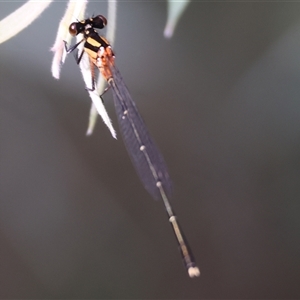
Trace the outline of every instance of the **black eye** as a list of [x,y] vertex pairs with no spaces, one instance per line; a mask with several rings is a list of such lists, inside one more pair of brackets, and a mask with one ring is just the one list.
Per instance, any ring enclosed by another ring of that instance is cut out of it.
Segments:
[[92,26],[99,29],[103,29],[107,24],[107,20],[104,16],[100,15],[97,16],[93,18]]
[[76,22],[72,23],[69,27],[69,33],[73,36],[77,35],[77,25],[76,27],[77,23]]
[[73,36],[74,36],[78,34],[83,32],[85,28],[84,25],[84,24],[77,22],[73,22],[69,27],[69,33]]

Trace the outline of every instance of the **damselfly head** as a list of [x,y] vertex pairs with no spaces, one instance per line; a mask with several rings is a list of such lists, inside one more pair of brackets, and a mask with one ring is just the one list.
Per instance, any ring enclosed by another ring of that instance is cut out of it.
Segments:
[[84,29],[92,28],[103,29],[107,24],[107,20],[104,16],[100,15],[97,16],[92,18],[86,19],[82,21],[78,22],[73,22],[69,27],[69,32],[72,36],[76,36],[77,34],[82,33],[86,30]]
[[87,25],[81,22],[73,22],[69,27],[69,33],[73,36],[75,36],[80,33],[84,33],[83,32],[85,29],[85,25]]

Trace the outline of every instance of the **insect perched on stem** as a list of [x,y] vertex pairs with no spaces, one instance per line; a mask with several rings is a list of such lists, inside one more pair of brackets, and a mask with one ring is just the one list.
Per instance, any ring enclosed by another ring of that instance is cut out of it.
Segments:
[[123,139],[129,155],[136,170],[146,190],[156,199],[162,199],[178,243],[184,264],[190,277],[195,277],[200,275],[199,267],[197,267],[190,248],[177,220],[169,201],[172,190],[172,186],[165,162],[160,152],[153,141],[141,116],[139,113],[135,103],[131,97],[129,92],[119,71],[115,65],[115,57],[111,47],[106,39],[100,36],[96,30],[104,28],[107,23],[106,18],[101,15],[95,17],[72,23],[69,27],[69,33],[75,36],[79,34],[83,34],[83,39],[68,49],[66,44],[66,49],[67,53],[74,51],[81,43],[85,43],[83,49],[76,59],[78,65],[84,54],[88,54],[91,70],[92,88],[86,88],[92,92],[95,88],[95,79],[94,70],[96,66],[101,74],[106,80],[112,92],[117,116]]

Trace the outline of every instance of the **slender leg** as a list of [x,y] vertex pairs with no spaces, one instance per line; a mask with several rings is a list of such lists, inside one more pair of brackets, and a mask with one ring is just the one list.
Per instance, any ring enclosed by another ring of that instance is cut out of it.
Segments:
[[67,53],[71,53],[72,52],[77,48],[80,43],[81,43],[86,39],[83,39],[77,43],[69,48],[68,50],[67,46],[67,42],[65,41],[64,40],[65,45],[65,49]]
[[80,62],[83,56],[84,52],[84,51],[83,49],[81,53],[77,58],[75,55],[75,59],[78,65],[79,65]]
[[109,90],[111,86],[109,84],[104,90],[100,97],[102,98],[103,95]]

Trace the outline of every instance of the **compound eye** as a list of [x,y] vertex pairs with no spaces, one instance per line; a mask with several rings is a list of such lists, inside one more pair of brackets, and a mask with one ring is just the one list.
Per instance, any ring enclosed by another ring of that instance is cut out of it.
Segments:
[[107,20],[104,16],[100,15],[99,15],[93,18],[93,27],[100,29],[103,29],[107,24]]
[[73,22],[69,27],[69,33],[73,36],[77,35],[78,33],[78,27],[77,29],[78,25],[77,27],[78,23],[77,22]]

